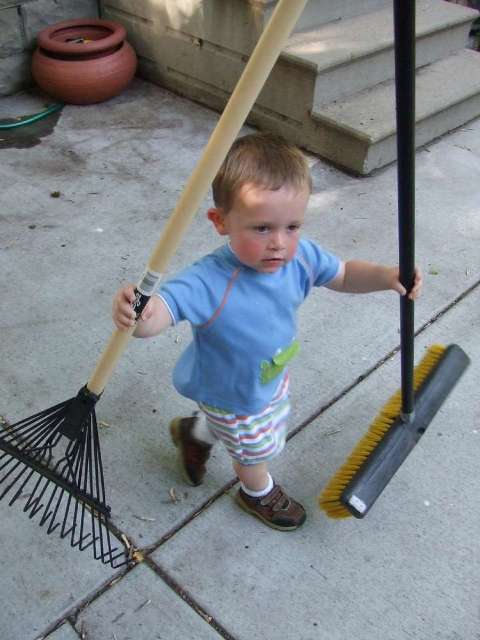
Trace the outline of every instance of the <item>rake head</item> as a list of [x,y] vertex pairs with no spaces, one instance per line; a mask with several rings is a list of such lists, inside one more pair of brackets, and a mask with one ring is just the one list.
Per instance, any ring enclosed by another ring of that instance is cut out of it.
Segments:
[[125,550],[112,545],[112,536],[108,527],[110,508],[106,503],[103,470],[94,405],[99,398],[83,386],[77,396],[7,427],[0,435],[0,500],[5,499],[11,507],[15,502],[23,503],[23,511],[32,519],[38,515],[40,526],[45,527],[48,534],[56,532],[63,538],[69,539],[71,546],[80,550],[91,549],[95,558],[116,568],[127,563]]

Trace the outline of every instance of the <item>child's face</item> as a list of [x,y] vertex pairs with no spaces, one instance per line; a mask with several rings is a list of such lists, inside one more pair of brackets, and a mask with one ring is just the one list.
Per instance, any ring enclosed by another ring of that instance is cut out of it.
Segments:
[[307,188],[300,192],[288,187],[283,187],[276,191],[266,190],[251,184],[242,185],[229,212],[225,215],[221,209],[210,209],[207,215],[221,235],[229,235],[232,248],[239,260],[246,265],[260,272],[274,273],[292,259],[295,255],[309,197],[309,193]]

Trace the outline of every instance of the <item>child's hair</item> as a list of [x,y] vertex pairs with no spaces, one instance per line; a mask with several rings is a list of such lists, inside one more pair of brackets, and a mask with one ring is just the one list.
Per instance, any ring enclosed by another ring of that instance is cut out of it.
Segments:
[[298,148],[277,135],[266,133],[247,135],[239,138],[234,142],[212,184],[214,202],[216,207],[222,208],[225,213],[229,211],[236,195],[242,186],[248,183],[269,190],[277,190],[284,186],[289,186],[299,191],[307,187],[310,192],[312,184],[309,168],[304,156]]

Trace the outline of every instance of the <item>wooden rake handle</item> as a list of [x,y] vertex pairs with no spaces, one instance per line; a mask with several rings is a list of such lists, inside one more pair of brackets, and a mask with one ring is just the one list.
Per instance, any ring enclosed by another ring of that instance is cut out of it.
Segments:
[[[178,203],[150,257],[144,277],[138,287],[142,291],[142,284],[147,283],[144,287],[154,290],[153,280],[158,280],[168,264],[199,207],[230,148],[236,138],[306,4],[307,0],[280,0],[266,28],[260,38],[193,173],[187,183]],[[103,391],[117,363],[134,331],[134,327],[127,331],[114,330],[87,385],[88,390],[97,395]]]

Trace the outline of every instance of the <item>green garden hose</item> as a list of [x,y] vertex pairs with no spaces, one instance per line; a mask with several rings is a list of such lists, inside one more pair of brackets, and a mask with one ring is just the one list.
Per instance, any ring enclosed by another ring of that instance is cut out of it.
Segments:
[[64,107],[64,103],[57,103],[50,106],[45,110],[41,112],[34,114],[30,116],[26,116],[22,117],[19,121],[15,122],[5,123],[0,122],[0,130],[11,129],[30,124],[46,117],[60,110]]

